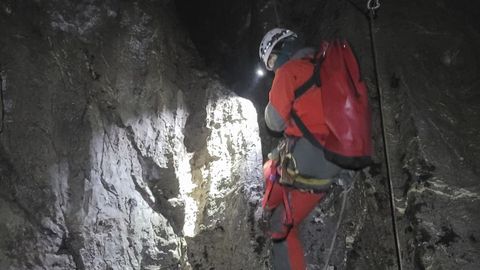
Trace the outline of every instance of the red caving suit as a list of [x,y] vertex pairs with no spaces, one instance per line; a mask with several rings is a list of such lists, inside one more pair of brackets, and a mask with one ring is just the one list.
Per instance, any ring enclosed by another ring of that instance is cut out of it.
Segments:
[[[287,62],[278,68],[275,72],[275,77],[269,95],[269,102],[265,110],[265,120],[268,127],[275,131],[283,131],[286,136],[298,138],[292,153],[297,163],[297,167],[301,175],[318,178],[331,178],[339,173],[340,168],[324,158],[323,151],[310,144],[307,139],[303,138],[301,132],[290,117],[292,107],[296,112],[309,127],[311,131],[317,138],[328,133],[322,113],[322,99],[319,91],[308,91],[304,95],[294,102],[294,91],[311,77],[313,70],[313,66],[308,58],[313,56],[313,50],[307,48],[299,51]],[[315,207],[324,197],[326,193],[314,193],[302,191],[293,187],[285,187],[274,181],[277,168],[271,167],[272,161],[268,160],[264,166],[264,175],[266,183],[266,190],[263,200],[264,211],[272,211],[270,222],[271,237],[273,241],[272,262],[274,270],[304,270],[306,266],[303,248],[299,238],[299,224]]]

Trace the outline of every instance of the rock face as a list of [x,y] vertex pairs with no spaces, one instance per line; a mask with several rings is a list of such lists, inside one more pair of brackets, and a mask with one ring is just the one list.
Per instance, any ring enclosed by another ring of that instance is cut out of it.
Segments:
[[[394,197],[396,230],[403,269],[480,269],[479,234],[480,214],[476,209],[480,208],[479,145],[479,67],[478,63],[480,38],[479,3],[472,1],[425,1],[418,3],[380,1],[373,28],[376,41],[376,49],[386,137],[388,147],[389,165]],[[374,117],[375,165],[358,176],[355,188],[349,195],[344,216],[329,264],[337,269],[398,269],[398,263],[390,203],[387,172],[380,121],[380,110],[366,7],[367,1],[310,1],[270,0],[254,1],[249,4],[233,3],[228,10],[236,10],[236,14],[222,11],[221,1],[207,0],[197,8],[208,7],[210,20],[190,25],[190,32],[204,33],[200,37],[191,35],[211,63],[221,63],[223,59],[235,59],[241,51],[248,50],[254,58],[263,33],[276,26],[286,26],[304,35],[308,44],[319,44],[320,40],[341,37],[349,40],[359,59],[364,79],[369,88]],[[311,269],[323,269],[341,207],[341,198],[334,191],[304,224],[304,239]],[[256,91],[241,94],[254,97],[260,112],[268,95],[258,93],[269,89],[268,79],[259,82]],[[261,128],[264,155],[274,143]],[[230,29],[238,27],[239,31],[222,32],[219,28],[223,16],[229,16],[225,23]],[[231,61],[224,69],[245,65],[245,60]],[[252,29],[241,31],[242,22],[248,19]],[[179,1],[178,9],[183,10],[187,1]],[[191,16],[201,17],[204,12],[187,13]],[[220,46],[221,50],[214,45],[227,43],[231,46]],[[202,40],[202,36],[208,36],[209,40]],[[252,62],[248,69],[255,69]]]
[[207,73],[188,38],[172,14],[172,8],[163,1],[94,1],[1,1],[0,6],[0,60],[3,119],[0,143],[0,269],[207,269],[229,264],[235,269],[261,269],[262,249],[256,242],[260,235],[253,221],[253,217],[261,190],[261,152],[255,109],[250,102],[233,94]]
[[[463,1],[454,4],[447,1],[426,1],[419,6],[407,4],[400,6],[386,4],[377,25],[379,50],[381,86],[385,93],[387,125],[388,140],[391,146],[392,161],[391,166],[396,205],[399,235],[404,269],[480,269],[480,244],[477,240],[480,236],[480,214],[477,210],[480,206],[479,145],[480,101],[478,76],[480,69],[477,59],[480,55],[478,48],[480,43],[479,4]],[[435,15],[435,19],[429,15],[432,11]]]
[[[479,5],[470,1],[461,1],[454,4],[447,1],[425,1],[420,5],[408,3],[381,2],[373,27],[378,62],[379,86],[382,93],[382,102],[390,172],[394,197],[396,224],[402,269],[480,269],[479,251],[480,213],[474,209],[480,208],[479,143],[479,83],[478,46],[480,42]],[[356,183],[356,188],[350,198],[331,263],[339,269],[397,269],[398,265],[388,196],[386,163],[381,135],[379,97],[377,93],[368,20],[364,15],[366,9],[362,1],[326,1],[321,5],[306,0],[302,5],[295,5],[293,12],[285,13],[286,21],[295,24],[295,18],[308,18],[298,30],[305,34],[312,44],[324,38],[346,37],[351,43],[360,61],[364,79],[369,87],[374,114],[373,125],[377,152],[375,158],[377,164],[365,171],[367,178]],[[339,209],[338,201],[330,211],[332,215]],[[327,236],[313,242],[329,241]],[[328,230],[330,224],[327,218],[324,228]],[[309,224],[307,231],[313,231]]]
[[[1,95],[0,164],[0,269],[269,269],[268,252],[270,244],[258,227],[258,205],[262,191],[261,170],[262,156],[275,144],[262,125],[258,127],[255,107],[261,112],[266,102],[270,79],[251,79],[258,43],[263,33],[280,22],[303,34],[309,44],[318,44],[321,39],[339,37],[348,39],[357,53],[372,105],[375,149],[374,165],[356,175],[354,187],[344,202],[339,189],[334,189],[303,223],[302,233],[309,269],[332,269],[398,269],[398,260],[407,269],[480,269],[480,263],[480,202],[479,71],[480,43],[479,4],[468,1],[382,2],[373,26],[383,111],[380,107],[365,3],[358,1],[323,1],[263,0],[248,3],[211,0],[192,4],[187,1],[142,1],[95,0],[75,1],[16,1],[0,0],[0,91]],[[232,93],[220,82],[220,78],[208,72],[212,68],[218,71],[237,93],[255,100],[254,105]],[[186,32],[176,17],[175,9],[181,18],[199,16]],[[390,205],[388,177],[392,180],[395,228]],[[381,121],[382,111],[388,148],[384,149]],[[196,48],[202,53],[210,67],[204,65]],[[396,234],[401,258],[396,256]]]

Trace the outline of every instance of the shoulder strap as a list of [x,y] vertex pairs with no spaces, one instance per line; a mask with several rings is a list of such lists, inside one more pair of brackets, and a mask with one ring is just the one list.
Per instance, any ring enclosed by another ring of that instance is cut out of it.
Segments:
[[296,89],[294,93],[295,97],[295,99],[297,99],[301,96],[315,84],[315,85],[319,87],[321,86],[320,71],[320,67],[325,57],[324,54],[320,54],[322,55],[317,58],[316,56],[312,61],[314,65],[314,69],[311,77],[303,84],[300,87]]
[[301,119],[295,112],[293,109],[291,112],[291,116],[295,123],[302,133],[304,137],[305,138],[313,145],[317,147],[317,148],[324,149],[324,148],[317,140],[304,123]]
[[[316,86],[320,87],[321,85],[320,72],[320,68],[325,58],[326,52],[326,47],[324,52],[319,52],[321,55],[317,57],[317,52],[312,62],[314,64],[314,68],[312,76],[303,84],[295,90],[295,99],[297,99],[301,96],[315,84]],[[301,119],[293,109],[292,109],[290,113],[292,118],[306,139],[315,146],[323,149],[323,148]]]

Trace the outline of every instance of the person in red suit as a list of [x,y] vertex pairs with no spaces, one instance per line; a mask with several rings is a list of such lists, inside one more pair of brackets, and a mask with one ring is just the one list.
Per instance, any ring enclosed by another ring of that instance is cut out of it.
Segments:
[[[266,183],[266,189],[263,200],[264,212],[269,213],[270,235],[273,242],[272,259],[273,269],[300,270],[306,269],[303,246],[299,238],[299,225],[325,196],[325,192],[316,190],[299,182],[288,185],[280,183],[279,179],[286,176],[288,169],[295,171],[295,175],[303,179],[323,181],[332,179],[340,173],[341,168],[325,159],[323,150],[313,145],[305,138],[291,117],[292,108],[300,116],[317,138],[321,138],[328,132],[322,112],[322,101],[319,91],[308,91],[296,101],[294,92],[312,76],[314,67],[311,63],[316,50],[310,48],[303,48],[297,34],[290,30],[282,28],[275,28],[266,33],[261,42],[259,50],[259,55],[267,70],[273,71],[275,75],[269,95],[269,102],[265,109],[265,119],[267,127],[276,132],[283,132],[285,139],[280,151],[285,156],[284,150],[288,148],[288,165],[284,158],[279,158],[278,149],[273,150],[264,166],[264,175]],[[293,168],[284,168],[291,165]]]

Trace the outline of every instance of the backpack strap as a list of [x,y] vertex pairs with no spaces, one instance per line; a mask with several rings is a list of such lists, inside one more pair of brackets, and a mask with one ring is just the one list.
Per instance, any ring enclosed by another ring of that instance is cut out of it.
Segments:
[[[319,87],[321,86],[320,71],[321,65],[325,58],[327,47],[318,57],[316,52],[315,56],[316,55],[312,61],[314,64],[314,68],[312,76],[303,84],[295,90],[294,94],[295,96],[295,100],[301,96],[307,91],[312,88],[313,84]],[[290,113],[292,118],[297,126],[300,130],[306,139],[315,146],[323,150],[323,147],[315,138],[313,134],[312,134],[304,123],[294,110],[292,109]]]
[[[314,85],[318,87],[322,86],[321,85],[320,72],[320,68],[323,61],[325,57],[322,53],[319,57],[315,56],[311,61],[314,65],[314,69],[311,77],[303,84],[298,88],[294,91],[295,99],[297,99],[301,96]],[[315,54],[316,55],[319,53]]]
[[307,127],[301,119],[296,113],[293,109],[291,112],[291,116],[297,126],[300,130],[304,136],[310,143],[318,148],[323,149],[325,148],[316,140],[314,136]]

